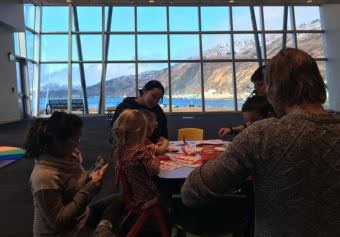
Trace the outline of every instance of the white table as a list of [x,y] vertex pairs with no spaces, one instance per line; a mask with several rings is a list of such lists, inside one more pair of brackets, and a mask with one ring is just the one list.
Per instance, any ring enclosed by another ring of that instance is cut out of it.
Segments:
[[[186,179],[192,171],[195,168],[187,167],[179,167],[181,168],[173,169],[174,170],[161,169],[159,174],[158,175],[159,178],[170,179]],[[217,144],[224,143],[226,147],[231,142],[221,140],[217,139],[219,140],[213,140],[193,141],[187,141],[187,144],[194,147],[198,144],[202,143]],[[170,142],[170,147],[173,146],[175,146],[179,148],[180,151],[180,146],[183,145],[183,142],[173,141]]]

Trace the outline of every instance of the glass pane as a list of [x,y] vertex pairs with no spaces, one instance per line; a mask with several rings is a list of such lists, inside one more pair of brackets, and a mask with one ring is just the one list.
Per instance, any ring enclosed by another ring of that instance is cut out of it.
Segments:
[[161,82],[161,83],[164,87],[165,91],[163,100],[160,101],[160,105],[163,109],[164,111],[168,112],[169,110],[169,87],[168,82],[169,84],[168,77],[168,64],[166,63],[141,63],[139,64],[138,65],[138,73],[139,71],[138,80],[138,87],[141,88],[149,81],[152,80],[157,80]]
[[20,50],[19,43],[20,45],[19,40],[19,33],[15,32],[13,34],[14,42],[15,52],[15,56],[16,55],[20,56]]
[[112,35],[110,36],[109,49],[108,56],[109,60],[135,60],[135,36],[133,35]]
[[253,84],[250,80],[251,76],[259,66],[260,65],[256,62],[237,62],[236,64],[235,62],[236,72],[236,78],[237,92],[238,106],[238,110],[241,110],[242,106],[244,102],[254,89],[253,88]]
[[262,39],[266,37],[261,34],[258,34],[259,38],[260,47],[261,49],[261,53],[262,59],[265,59],[266,58],[265,55],[264,43],[264,39]]
[[42,7],[42,32],[51,32],[55,31],[60,32],[67,32],[68,30],[68,7]]
[[[81,47],[83,58],[84,61],[89,60],[101,60],[102,58],[102,36],[100,35],[80,35]],[[76,36],[73,36],[73,40],[72,53],[73,60],[79,60],[78,55],[78,45],[76,40]]]
[[40,92],[39,94],[40,98],[39,111],[45,110],[47,104],[49,99],[67,99],[68,77],[68,64],[40,64]]
[[97,63],[97,64],[84,63],[84,67],[86,84],[87,95],[88,99],[88,103],[89,113],[97,113],[98,111],[99,100],[100,90],[100,85],[102,70],[102,64]]
[[288,47],[295,48],[294,41],[294,34],[287,34],[287,40],[286,47]]
[[199,59],[199,39],[198,35],[170,35],[170,44],[171,48],[170,49],[171,59],[174,60],[195,59]]
[[254,36],[253,34],[235,34],[234,37],[234,42],[235,58],[238,59],[256,59],[257,57],[256,47],[255,43]]
[[264,30],[262,29],[261,18],[260,11],[260,7],[254,7],[255,16],[257,29],[260,30]]
[[292,6],[289,6],[288,9],[288,16],[287,29],[289,30],[293,30],[292,15]]
[[324,80],[327,85],[326,69],[326,62],[324,61],[317,61],[317,64],[322,77]]
[[266,34],[266,46],[267,58],[269,59],[276,55],[282,48],[282,34]]
[[[327,87],[327,83],[326,68],[326,62],[324,61],[317,61],[318,67],[322,77],[323,78],[326,85]],[[324,106],[326,109],[329,108],[329,96],[328,89],[326,86],[327,98],[327,99],[324,105]]]
[[268,6],[264,7],[263,6],[264,16],[265,30],[283,30],[283,17],[284,7],[281,7]]
[[[111,30],[112,31],[134,31],[134,8],[132,7],[113,7],[112,13]],[[106,14],[106,18],[108,17]],[[104,21],[107,22],[107,21],[108,20]]]
[[26,36],[25,34],[26,44],[26,52],[27,58],[32,59],[34,59],[34,34],[29,31],[27,31],[25,32]]
[[36,90],[35,89],[33,86],[36,75],[35,71],[36,73],[37,68],[36,64],[30,63],[32,62],[27,62],[28,77],[29,93],[29,98],[35,107],[35,102],[33,102],[34,96],[33,96]]
[[170,27],[170,31],[198,31],[198,8],[196,7],[170,7],[169,10]]
[[24,4],[24,14],[25,26],[26,26],[32,29],[36,29],[34,27],[35,23],[34,25],[35,17],[35,6],[32,4]]
[[295,11],[296,29],[299,30],[319,30],[321,29],[320,16],[320,11],[318,6],[297,6],[299,7],[294,7]]
[[78,63],[73,63],[72,66],[72,98],[75,99],[83,99],[83,94],[82,89],[80,76],[79,65]]
[[165,35],[138,35],[138,59],[141,60],[167,60],[168,55],[167,54],[167,36]]
[[206,63],[203,65],[204,75],[204,87],[205,103],[206,111],[234,110],[234,95],[233,91],[232,70],[232,63]]
[[201,71],[199,63],[178,63],[171,65],[171,73],[172,103],[172,112],[202,112],[201,85]]
[[[38,72],[39,68],[37,64],[35,64],[28,62],[28,76],[30,89],[31,107],[32,111],[30,111],[32,115],[33,111],[36,111],[39,113],[37,114],[42,113],[39,111],[36,110],[38,110],[36,106],[37,103],[36,99],[37,99],[35,95],[37,95],[39,88],[33,86],[35,80],[36,81],[38,78]],[[41,111],[43,112],[45,111]]]
[[21,114],[23,111],[23,105],[22,96],[21,83],[20,66],[19,62],[16,62],[16,76],[17,86],[18,102],[18,107]]
[[319,58],[323,58],[324,56],[324,50],[322,40],[322,34],[320,33],[299,33],[298,35],[297,33],[298,48],[303,50],[310,54],[312,57]]
[[[93,6],[89,7],[76,7],[77,9],[78,18],[79,26],[79,31],[102,31],[102,11],[101,7],[96,7]],[[73,30],[75,30],[74,21],[73,23]]]
[[41,60],[44,61],[67,61],[68,57],[68,39],[67,35],[42,35],[41,38]]
[[223,31],[230,30],[229,13],[229,8],[227,7],[201,7],[201,30],[204,31]]
[[138,7],[137,10],[137,20],[138,18],[137,29],[139,31],[166,31],[167,27],[166,14],[166,8],[164,7]]
[[231,58],[230,37],[230,35],[226,35],[218,34],[220,35],[210,34],[208,35],[202,35],[202,39],[203,57],[205,59],[218,59]]
[[250,30],[254,29],[252,27],[251,17],[249,7],[232,7],[233,19],[233,30]]
[[135,67],[135,64],[131,63],[122,64],[120,63],[115,64],[110,62],[107,66],[106,83],[105,82],[106,94],[106,107],[115,107],[126,97],[135,97],[136,95]]

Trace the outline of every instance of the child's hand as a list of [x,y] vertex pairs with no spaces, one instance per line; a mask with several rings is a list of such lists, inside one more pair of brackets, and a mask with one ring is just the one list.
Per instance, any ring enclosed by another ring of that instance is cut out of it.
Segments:
[[153,144],[149,144],[151,145],[147,145],[147,148],[152,155],[155,155],[157,147],[157,145]]
[[96,157],[95,164],[94,163],[95,170],[100,169],[102,167],[103,167],[105,162],[103,157],[99,155],[99,156]]
[[105,173],[107,169],[108,165],[107,163],[106,165],[105,165],[99,169],[94,172],[91,177],[91,182],[95,184],[94,185],[98,188],[100,188],[102,184],[103,176]]
[[169,146],[169,142],[166,138],[162,137],[160,137],[156,145],[159,147],[163,148],[167,148]]
[[99,173],[102,177],[105,173],[109,165],[110,164],[106,164],[100,168],[97,172],[99,172]]
[[227,135],[232,133],[232,130],[229,128],[221,128],[218,132],[219,137],[221,138]]

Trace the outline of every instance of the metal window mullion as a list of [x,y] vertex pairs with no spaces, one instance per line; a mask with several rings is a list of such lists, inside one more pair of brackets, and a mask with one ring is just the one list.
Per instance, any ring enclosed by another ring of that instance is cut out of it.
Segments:
[[[98,108],[98,112],[99,114],[103,114],[105,111],[105,83],[107,67],[107,52],[106,54],[108,44],[108,40],[110,36],[111,35],[106,34],[105,29],[105,8],[106,7],[102,6],[102,33],[101,31],[102,39],[102,69],[101,73],[100,90],[99,101]],[[107,27],[109,27],[109,22],[107,22]],[[108,16],[108,21],[110,20]],[[109,7],[112,8],[112,7],[113,6]]]
[[201,25],[201,6],[199,6],[197,7],[198,11],[199,34],[199,38],[200,56],[200,65],[201,83],[201,95],[202,107],[202,111],[205,112],[205,93],[204,76],[203,54],[202,38]]
[[[88,102],[86,86],[85,74],[82,51],[80,35],[78,33],[76,36],[77,49],[78,53],[79,65],[80,78],[81,82],[83,96],[84,106],[84,113],[87,114],[89,113],[88,108]],[[78,16],[76,6],[71,6],[73,7],[74,19],[75,30],[78,31],[79,31],[79,27]]]
[[283,49],[286,48],[287,44],[287,32],[288,16],[288,5],[284,6],[283,23],[283,29],[284,33],[283,31],[282,42],[282,47]]
[[250,6],[249,9],[250,9],[252,24],[253,29],[254,33],[253,32],[255,42],[257,55],[258,59],[259,66],[262,66],[262,62],[263,63],[260,45],[259,38],[257,31],[257,27],[255,13],[254,6]]
[[67,101],[67,109],[69,113],[72,111],[72,15],[73,17],[72,10],[72,6],[70,3],[68,6],[69,13],[68,16],[68,82]]
[[263,52],[263,57],[265,64],[267,60],[267,54],[266,43],[265,26],[264,19],[264,15],[263,6],[260,6],[260,18],[261,24],[262,36]]
[[169,98],[169,112],[172,112],[172,97],[171,74],[171,66],[170,59],[171,61],[170,52],[171,54],[170,47],[170,32],[169,34],[170,29],[169,10],[169,6],[166,6],[166,12],[167,30],[167,48],[168,58],[167,62],[168,66],[168,80]]
[[237,97],[237,93],[236,76],[236,72],[235,57],[234,40],[233,25],[233,21],[232,8],[230,5],[229,10],[229,17],[231,34],[230,35],[231,48],[232,66],[233,70],[232,71],[233,89],[234,95],[234,107],[235,111],[238,111]]
[[135,82],[136,86],[135,91],[137,98],[139,95],[139,91],[138,74],[138,45],[137,28],[137,7],[135,4],[134,9],[134,21],[135,25],[134,29],[135,39]]
[[43,6],[39,5],[38,17],[39,24],[37,25],[39,26],[37,40],[38,38],[38,56],[37,60],[38,62],[36,66],[36,72],[37,74],[34,81],[33,86],[33,92],[34,90],[36,91],[34,95],[35,97],[33,101],[36,104],[33,104],[33,114],[34,116],[38,116],[39,114],[40,94],[40,90],[41,72],[41,40],[42,20],[42,7]]
[[[257,62],[258,60],[259,59],[251,58],[241,58],[233,60],[231,58],[227,58],[225,59],[202,59],[203,63],[210,63],[215,62],[219,63],[226,62],[234,62],[232,61],[239,62]],[[198,63],[202,60],[198,59],[193,59],[195,60],[171,60],[171,63]],[[167,60],[139,60],[139,63],[166,63],[169,61]],[[135,61],[133,60],[107,60],[107,63],[135,63]],[[82,63],[97,64],[103,62],[97,60],[91,61],[93,60],[86,61],[72,60],[72,63]],[[40,63],[43,64],[66,64],[69,62],[67,61],[44,61]],[[28,59],[26,59],[28,62],[37,63],[36,61]]]
[[28,115],[28,111],[30,110],[30,100],[27,100],[27,98],[29,98],[30,91],[28,77],[28,69],[27,62],[24,58],[20,58],[19,60],[20,84],[21,93],[20,97],[22,101],[23,111],[23,118],[27,118],[29,114]]
[[294,6],[290,6],[291,16],[291,22],[294,34],[293,32],[293,44],[296,49],[298,47],[298,43],[297,38],[296,28],[295,13]]

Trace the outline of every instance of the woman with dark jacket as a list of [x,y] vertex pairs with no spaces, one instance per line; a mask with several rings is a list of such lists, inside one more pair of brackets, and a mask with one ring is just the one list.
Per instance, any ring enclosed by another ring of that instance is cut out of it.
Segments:
[[141,91],[139,97],[127,97],[117,106],[116,111],[113,117],[112,125],[122,112],[126,109],[137,109],[137,110],[141,109],[148,110],[155,114],[158,124],[158,126],[152,134],[150,139],[153,143],[157,143],[160,140],[164,138],[168,139],[167,120],[166,116],[161,108],[158,103],[162,98],[164,94],[164,88],[160,82],[156,80],[151,80],[145,84]]

